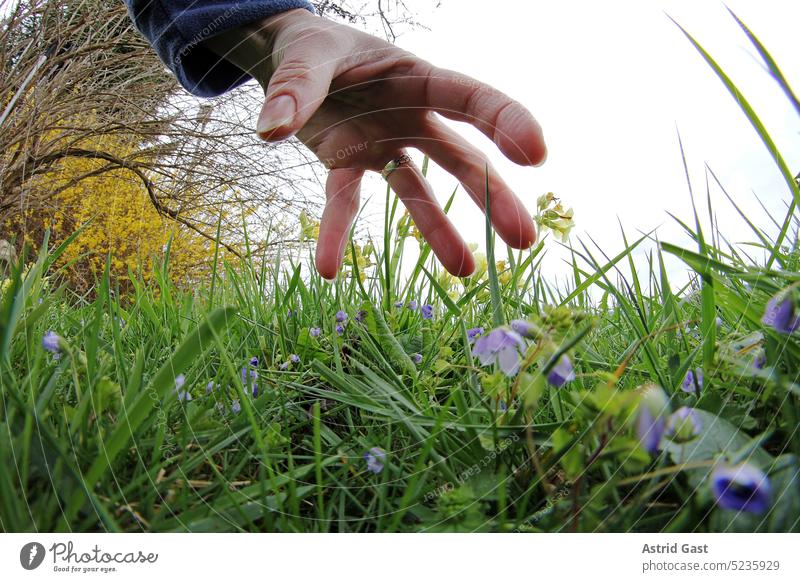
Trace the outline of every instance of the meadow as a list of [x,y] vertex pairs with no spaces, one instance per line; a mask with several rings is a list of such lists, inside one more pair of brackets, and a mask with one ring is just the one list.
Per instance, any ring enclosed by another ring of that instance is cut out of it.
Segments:
[[[343,275],[329,284],[309,266],[283,255],[217,262],[207,281],[185,286],[171,279],[169,248],[149,279],[133,273],[126,293],[107,270],[83,295],[67,286],[61,259],[72,238],[0,263],[0,467],[0,527],[3,531],[558,532],[715,532],[800,531],[800,383],[800,251],[796,208],[800,187],[747,100],[707,53],[695,43],[768,148],[792,195],[773,229],[760,228],[742,213],[754,242],[744,250],[700,218],[711,199],[687,182],[697,209],[693,217],[674,217],[694,243],[690,249],[659,240],[643,270],[634,263],[634,252],[657,235],[632,236],[624,230],[625,249],[614,256],[567,236],[573,217],[553,196],[539,199],[537,221],[545,238],[529,251],[516,252],[497,245],[487,219],[485,257],[474,276],[459,280],[444,273],[420,238],[418,256],[404,252],[416,232],[389,190],[382,241],[351,241]],[[569,287],[549,285],[540,263],[549,244],[570,250],[572,275]],[[800,103],[762,44],[743,27],[774,78],[800,113]],[[669,281],[666,257],[680,259],[692,274],[686,286]]]

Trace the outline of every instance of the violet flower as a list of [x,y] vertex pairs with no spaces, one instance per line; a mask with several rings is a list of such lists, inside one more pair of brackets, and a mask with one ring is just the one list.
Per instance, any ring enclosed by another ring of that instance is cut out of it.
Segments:
[[518,333],[522,336],[527,338],[531,338],[535,337],[536,333],[536,327],[531,323],[525,320],[519,319],[513,320],[510,324],[512,329]]
[[338,324],[335,329],[335,330],[338,335],[342,335],[344,332],[344,327],[342,324]]
[[373,447],[363,455],[367,463],[367,470],[375,474],[379,474],[383,469],[385,465],[383,463],[386,457],[386,453],[378,447]]
[[681,386],[681,390],[690,394],[698,394],[702,391],[704,379],[703,371],[699,368],[695,370],[688,370]]
[[787,334],[791,334],[800,329],[800,318],[796,313],[796,307],[791,296],[781,292],[771,298],[766,305],[764,314],[761,321],[769,327],[780,333]]
[[179,375],[175,377],[175,390],[179,402],[188,402],[192,400],[191,394],[187,391],[182,389],[185,383],[185,377],[183,374],[179,374]]
[[475,327],[467,330],[467,338],[470,343],[474,343],[476,339],[484,334],[484,327]]
[[687,442],[692,440],[701,433],[703,426],[702,422],[694,409],[685,406],[680,408],[669,417],[667,421],[666,433],[668,437],[677,442]]
[[340,310],[336,312],[335,316],[335,320],[340,323],[344,322],[348,319],[348,315],[344,311]]
[[669,399],[661,387],[653,383],[644,387],[639,404],[636,421],[636,432],[642,448],[653,456],[658,452],[661,440],[666,430],[666,417],[669,412]]
[[433,318],[433,306],[431,305],[424,305],[421,309],[421,314],[423,318],[423,319],[430,320]]
[[309,330],[309,335],[312,337],[319,337],[321,334],[321,328],[317,327],[311,327]]
[[765,473],[755,466],[748,463],[744,463],[736,466],[722,464],[715,467],[711,474],[711,489],[718,505],[725,509],[760,514],[766,513],[770,505],[771,495],[771,488],[769,479]]
[[61,344],[62,338],[57,334],[51,330],[43,335],[42,341],[42,345],[45,350],[57,355],[60,355],[61,351]]
[[416,353],[411,356],[412,361],[416,364],[420,364],[423,360],[423,356],[419,353]]
[[472,355],[479,358],[482,366],[487,366],[498,363],[504,374],[509,377],[517,374],[520,367],[520,357],[526,347],[523,338],[516,332],[506,327],[498,327],[478,339],[475,343],[472,351]]
[[549,383],[557,387],[561,387],[574,380],[576,376],[571,361],[567,355],[563,354],[556,364],[549,373],[547,378]]
[[418,305],[417,301],[413,300],[412,300],[410,301],[409,302],[407,308],[412,311],[416,311],[418,307]]

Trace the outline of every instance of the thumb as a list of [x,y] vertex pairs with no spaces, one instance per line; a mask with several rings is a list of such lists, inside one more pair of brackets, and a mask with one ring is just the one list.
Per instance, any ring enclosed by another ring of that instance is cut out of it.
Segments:
[[326,42],[318,42],[312,37],[291,45],[285,49],[279,64],[270,79],[266,92],[266,99],[259,116],[256,131],[260,138],[269,141],[275,141],[288,138],[298,132],[318,109],[327,96],[339,61],[334,52],[325,48]]

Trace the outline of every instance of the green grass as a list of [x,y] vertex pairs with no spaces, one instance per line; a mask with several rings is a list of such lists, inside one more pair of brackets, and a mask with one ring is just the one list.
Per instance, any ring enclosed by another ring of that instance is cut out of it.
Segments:
[[[221,263],[209,281],[186,289],[172,283],[166,258],[147,283],[134,276],[133,291],[121,297],[105,273],[88,295],[78,296],[65,285],[57,261],[66,243],[0,269],[4,284],[0,306],[0,524],[2,531],[235,531],[327,532],[402,531],[792,531],[800,530],[799,336],[779,333],[761,322],[766,302],[780,290],[798,287],[800,264],[795,209],[799,189],[768,134],[731,80],[697,44],[771,152],[794,196],[774,238],[747,219],[764,260],[756,263],[714,229],[704,233],[700,214],[679,222],[696,245],[687,249],[663,241],[648,253],[648,269],[636,269],[632,253],[654,235],[625,240],[625,250],[611,258],[580,240],[571,245],[572,281],[569,288],[549,286],[539,267],[547,243],[521,253],[504,249],[487,226],[488,270],[453,286],[423,244],[415,264],[405,265],[405,235],[396,231],[398,202],[389,191],[382,249],[371,249],[360,265],[353,245],[349,274],[328,285],[312,270],[286,260]],[[648,456],[633,429],[643,384],[662,385],[673,408],[695,407],[703,423],[702,433],[684,445],[666,441],[661,452]],[[769,510],[758,514],[721,509],[709,489],[709,473],[717,463],[750,462],[769,475],[772,492]],[[489,329],[520,318],[535,325],[520,374],[509,378],[474,358],[466,330],[479,326]],[[545,379],[564,353],[574,362],[577,378],[559,389]],[[678,257],[692,273],[690,284],[678,288],[669,281],[666,255]],[[746,30],[786,95],[798,102],[763,46]],[[42,336],[51,329],[64,338],[60,359],[42,348]],[[364,455],[375,446],[387,452],[381,473],[369,473]],[[688,370],[705,372],[700,394],[680,390]],[[411,300],[435,307],[430,321],[406,307]],[[255,368],[260,392],[254,397],[240,377]],[[179,401],[174,380],[182,374],[192,401]],[[349,315],[343,335],[335,332],[337,310]],[[760,353],[767,358],[763,369],[752,366]]]

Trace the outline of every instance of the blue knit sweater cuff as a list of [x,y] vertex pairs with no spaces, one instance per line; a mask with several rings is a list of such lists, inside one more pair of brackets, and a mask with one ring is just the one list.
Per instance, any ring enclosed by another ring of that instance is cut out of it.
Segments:
[[126,0],[130,14],[137,27],[153,46],[161,59],[176,76],[181,85],[192,94],[203,97],[217,96],[249,80],[250,75],[201,45],[205,39],[288,10],[301,8],[313,11],[312,5],[304,0]]

